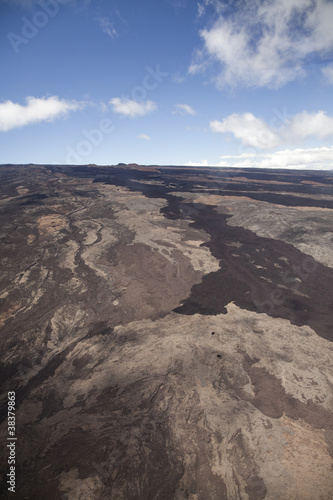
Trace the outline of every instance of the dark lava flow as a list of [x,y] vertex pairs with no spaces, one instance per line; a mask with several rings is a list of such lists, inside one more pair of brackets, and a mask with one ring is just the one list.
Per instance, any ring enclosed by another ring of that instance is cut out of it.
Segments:
[[[178,169],[166,168],[160,173],[116,168],[108,169],[97,169],[77,167],[70,169],[61,168],[61,172],[76,176],[94,176],[94,181],[120,186],[139,192],[150,198],[165,198],[169,204],[160,211],[167,217],[173,220],[187,218],[193,220],[190,225],[209,234],[211,238],[210,242],[204,244],[220,262],[220,270],[204,276],[201,283],[193,286],[190,295],[174,312],[189,315],[197,313],[209,315],[226,313],[226,305],[231,302],[244,309],[265,313],[273,317],[284,318],[296,325],[308,325],[321,337],[333,341],[333,269],[324,266],[291,245],[278,240],[258,236],[251,231],[240,227],[228,226],[227,221],[230,216],[219,213],[211,206],[196,204],[185,204],[180,196],[172,196],[172,191],[199,192],[194,186],[193,181],[185,182],[184,175],[199,175],[195,169]],[[290,206],[319,206],[326,207],[332,203],[325,200],[279,195],[274,185],[274,192],[264,195],[268,202]],[[251,190],[255,180],[263,176],[262,172],[252,172],[245,175],[252,178]],[[247,184],[245,180],[239,187],[240,194],[233,191],[233,195],[244,196]],[[289,174],[275,174],[280,182],[283,176],[290,182],[297,179]],[[139,181],[162,180],[164,185],[150,185]],[[199,185],[207,185],[207,194],[212,178],[207,182],[203,175]],[[316,181],[324,179],[332,193],[332,188],[327,178],[315,175]],[[216,195],[231,195],[229,191],[216,189]],[[298,180],[295,184],[295,191],[301,192],[303,187]],[[307,175],[303,172],[300,178],[312,180],[313,172]],[[216,174],[216,185],[221,181],[221,176]],[[253,199],[263,199],[260,192]],[[320,194],[314,185],[313,194]],[[308,184],[303,190],[309,193]],[[270,189],[270,185],[265,185],[265,190]],[[181,173],[181,180],[176,179]],[[211,178],[212,170],[208,170]]]
[[[182,314],[218,314],[227,312],[225,306],[232,301],[241,308],[258,312],[264,312],[271,316],[287,319],[296,325],[308,325],[324,338],[333,341],[333,291],[331,285],[333,281],[333,270],[317,262],[291,245],[278,240],[260,237],[251,231],[240,227],[228,226],[227,221],[229,216],[217,213],[211,206],[202,206],[195,216],[195,222],[191,224],[196,228],[205,230],[211,237],[211,241],[205,244],[220,262],[220,270],[204,276],[201,283],[193,286],[189,297],[175,311]],[[240,249],[231,245],[241,243]]]

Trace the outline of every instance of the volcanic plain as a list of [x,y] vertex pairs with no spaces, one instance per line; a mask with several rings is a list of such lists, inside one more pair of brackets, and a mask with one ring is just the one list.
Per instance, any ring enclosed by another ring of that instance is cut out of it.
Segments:
[[[332,500],[333,492],[333,172],[124,165],[110,166],[29,165],[0,165],[0,241],[1,263],[0,285],[1,415],[1,498],[69,500]],[[8,392],[15,392],[16,445],[15,493],[8,491]]]

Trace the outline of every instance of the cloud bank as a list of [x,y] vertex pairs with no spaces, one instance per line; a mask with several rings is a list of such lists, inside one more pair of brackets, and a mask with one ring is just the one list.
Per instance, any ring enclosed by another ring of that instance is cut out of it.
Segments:
[[199,162],[188,162],[186,166],[210,166],[223,167],[246,168],[300,169],[315,170],[333,170],[333,146],[327,147],[303,149],[287,149],[271,153],[260,154],[244,153],[240,155],[231,156],[223,156],[219,158],[223,161],[216,163],[209,163],[206,159]]
[[284,121],[279,127],[271,126],[262,119],[255,117],[252,113],[232,114],[223,119],[222,121],[216,120],[210,122],[210,128],[214,133],[231,134],[243,144],[260,150],[271,149],[284,143],[300,141],[313,137],[318,139],[333,138],[333,116],[328,116],[324,111],[320,110],[311,114],[306,111],[287,118]]

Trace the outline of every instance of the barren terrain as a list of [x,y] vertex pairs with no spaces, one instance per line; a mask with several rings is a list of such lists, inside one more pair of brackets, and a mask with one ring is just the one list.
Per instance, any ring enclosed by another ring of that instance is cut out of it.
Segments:
[[276,171],[147,166],[98,166],[0,165],[0,223],[1,281],[0,288],[1,410],[0,443],[7,443],[7,392],[16,391],[16,494],[8,493],[6,445],[1,456],[1,498],[67,500],[329,500],[333,499],[333,172]]

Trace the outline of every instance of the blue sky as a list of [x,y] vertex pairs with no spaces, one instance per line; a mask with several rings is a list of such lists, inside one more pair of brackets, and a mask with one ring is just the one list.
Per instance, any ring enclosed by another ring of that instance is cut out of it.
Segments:
[[0,57],[2,72],[0,83],[0,163],[107,164],[128,163],[257,167],[333,169],[333,2],[329,0],[121,0],[0,0]]

